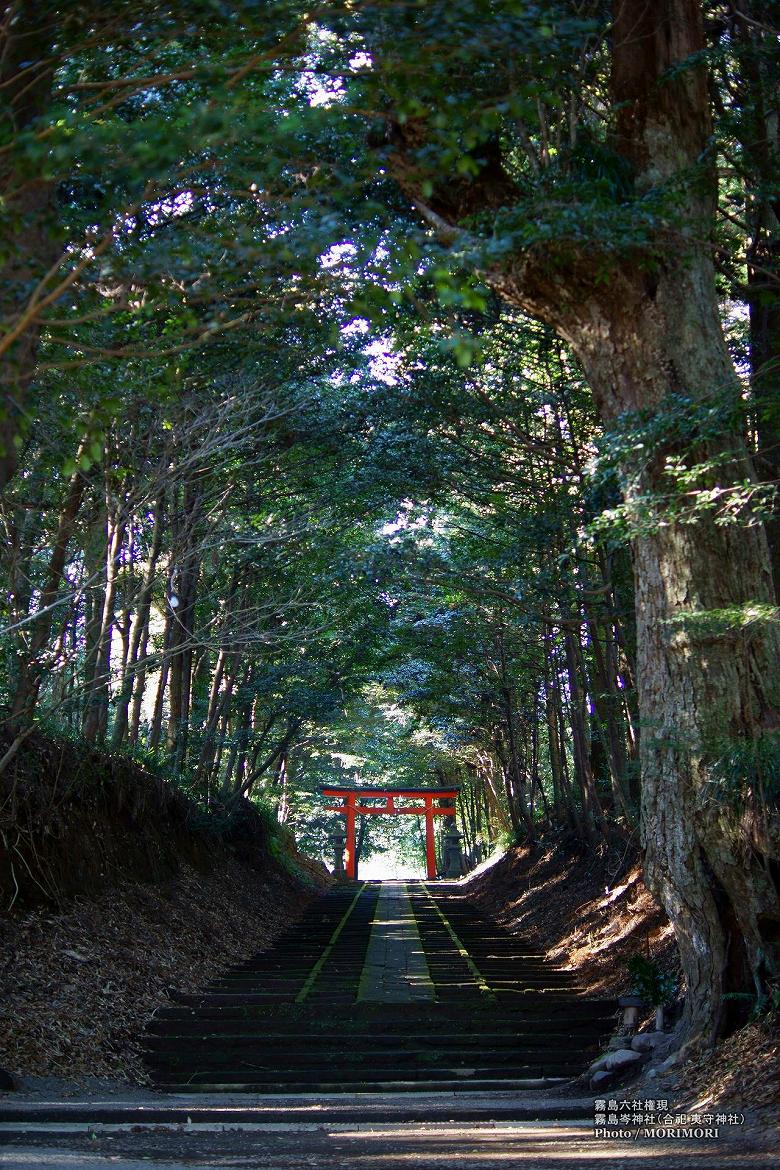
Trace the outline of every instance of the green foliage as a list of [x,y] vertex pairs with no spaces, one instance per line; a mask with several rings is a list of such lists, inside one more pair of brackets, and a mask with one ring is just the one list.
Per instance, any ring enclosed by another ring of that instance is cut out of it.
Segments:
[[589,531],[596,537],[621,543],[639,535],[646,536],[673,522],[690,526],[712,518],[717,526],[760,524],[773,513],[776,485],[757,482],[744,470],[738,470],[742,428],[747,424],[746,403],[732,391],[714,390],[699,398],[675,393],[651,410],[622,415],[615,426],[598,439],[598,454],[587,468],[595,491],[603,497],[622,495],[624,499],[602,508],[590,522]]
[[[112,735],[128,685],[118,664],[139,612],[139,586],[152,555],[156,509],[165,533],[152,581],[141,728],[128,752],[174,777],[208,810],[239,787],[251,792],[270,828],[283,816],[316,854],[328,831],[317,785],[343,778],[405,784],[447,777],[472,801],[472,838],[515,841],[544,817],[576,825],[588,770],[605,805],[634,784],[633,610],[627,542],[671,524],[756,524],[772,512],[775,488],[738,470],[732,441],[777,420],[778,400],[695,383],[604,430],[580,371],[554,331],[509,309],[484,285],[485,274],[530,255],[546,257],[548,278],[563,283],[573,256],[588,255],[596,283],[630,262],[652,278],[698,231],[680,217],[684,194],[712,164],[707,152],[692,170],[640,190],[631,165],[617,152],[609,93],[610,4],[465,0],[332,4],[314,12],[296,1],[156,5],[122,0],[105,15],[58,6],[46,31],[53,70],[27,127],[6,116],[0,128],[19,190],[47,184],[52,196],[40,220],[5,199],[3,242],[11,277],[5,315],[11,321],[46,271],[59,294],[40,304],[35,373],[16,444],[23,462],[4,513],[3,702],[9,706],[25,669],[36,675],[36,715],[80,736],[91,686],[106,703],[100,737]],[[750,152],[760,111],[744,87],[745,70],[756,62],[767,85],[776,74],[777,45],[726,35],[709,58],[723,81],[715,146],[725,154],[720,202],[730,215],[718,228],[725,289],[742,297],[747,244],[737,223],[776,190],[776,160],[759,167]],[[183,730],[168,725],[170,681],[157,717],[153,692],[163,666],[183,665],[171,645],[171,594],[190,558],[195,568],[191,640],[183,656],[192,698]],[[773,736],[769,737],[711,745],[717,788],[728,794],[778,791]],[[676,615],[673,633],[693,639],[746,636],[777,617],[771,606],[755,603]],[[110,678],[95,686],[89,670],[105,589],[107,505],[122,531],[110,640]],[[47,637],[30,649],[71,478],[84,485]],[[574,757],[575,681],[579,678],[586,760]],[[728,309],[733,352],[747,355],[745,318]],[[401,138],[407,159],[404,189],[390,177]],[[404,850],[417,850],[416,825],[403,824]],[[51,256],[29,251],[40,235],[52,246]],[[386,845],[375,826],[365,850]]]
[[762,731],[756,735],[732,736],[716,732],[706,746],[707,757],[711,764],[711,776],[708,787],[709,794],[719,801],[743,808],[747,799],[756,804],[768,803],[774,805],[780,795],[780,732]]
[[641,996],[645,1003],[653,1007],[663,1006],[671,1002],[677,991],[676,981],[673,976],[662,971],[656,962],[638,953],[628,959],[627,968],[632,981],[631,986],[631,993]]
[[767,603],[754,601],[715,610],[683,610],[665,621],[673,629],[687,633],[692,641],[705,641],[722,638],[741,632],[749,632],[769,623],[776,624],[780,619],[780,613],[776,607]]

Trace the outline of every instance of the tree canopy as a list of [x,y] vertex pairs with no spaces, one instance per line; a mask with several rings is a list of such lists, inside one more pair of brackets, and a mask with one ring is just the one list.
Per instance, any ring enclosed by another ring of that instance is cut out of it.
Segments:
[[68,1],[11,0],[0,24],[3,406],[0,421],[3,772],[37,725],[129,754],[172,778],[207,810],[243,796],[269,805],[314,852],[328,848],[316,787],[335,780],[458,784],[466,855],[475,864],[497,843],[534,839],[551,826],[598,850],[613,831],[642,834],[647,879],[674,922],[688,985],[687,1034],[710,1042],[725,1025],[729,992],[769,997],[780,976],[780,813],[777,446],[779,325],[778,5],[772,1],[614,0],[347,1],[311,8],[291,0],[152,4],[123,0],[97,13]]

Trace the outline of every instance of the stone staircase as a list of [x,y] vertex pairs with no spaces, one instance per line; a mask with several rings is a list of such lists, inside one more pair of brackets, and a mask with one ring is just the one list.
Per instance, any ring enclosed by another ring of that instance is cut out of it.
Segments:
[[410,884],[407,891],[430,979],[430,999],[395,1000],[384,982],[374,1002],[366,992],[365,959],[382,883],[339,885],[313,904],[295,927],[281,936],[270,950],[230,970],[201,994],[177,997],[174,1004],[158,1012],[148,1028],[146,1061],[156,1087],[175,1092],[248,1092],[261,1094],[489,1091],[551,1086],[582,1074],[611,1030],[616,1004],[585,997],[570,974],[556,969],[522,940],[476,914],[455,886]]

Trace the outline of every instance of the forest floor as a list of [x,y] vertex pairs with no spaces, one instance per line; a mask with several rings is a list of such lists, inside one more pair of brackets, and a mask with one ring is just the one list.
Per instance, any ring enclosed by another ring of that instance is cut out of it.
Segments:
[[127,1082],[144,1082],[140,1048],[143,1029],[156,1008],[169,1003],[170,992],[196,992],[226,966],[268,946],[277,935],[293,924],[317,889],[307,890],[278,864],[261,871],[229,857],[205,874],[184,861],[177,876],[153,883],[124,880],[90,898],[82,894],[60,908],[35,909],[0,921],[0,1067],[25,1078],[114,1078]]
[[[156,1008],[168,1002],[171,991],[197,991],[223,968],[264,947],[298,918],[317,885],[307,890],[276,861],[261,870],[234,856],[205,871],[183,862],[177,875],[152,883],[120,881],[90,897],[81,894],[58,908],[35,908],[0,920],[0,1065],[22,1077],[23,1092],[14,1097],[83,1099],[115,1093],[127,1095],[130,1085],[145,1084],[139,1048],[145,1023]],[[616,996],[629,990],[628,960],[632,954],[650,955],[668,974],[679,973],[671,927],[642,882],[636,849],[619,837],[599,857],[584,856],[556,837],[530,849],[517,847],[467,880],[462,887],[485,913],[537,943],[557,965],[575,970],[591,995]],[[766,1019],[748,1024],[707,1057],[683,1062],[663,1078],[663,1088],[681,1110],[749,1112],[752,1126],[766,1135],[780,1123],[780,1043],[775,1022]],[[661,1090],[661,1081],[645,1081],[645,1097]],[[312,867],[311,881],[323,880],[323,870]],[[577,1088],[587,1097],[590,1092],[585,1082]]]
[[268,946],[279,933],[294,924],[310,899],[330,880],[325,867],[300,855],[291,837],[245,801],[208,817],[181,790],[128,757],[114,756],[94,746],[35,732],[0,780],[0,906],[6,908],[0,915],[0,1069],[20,1078],[66,1078],[70,1091],[86,1078],[144,1083],[140,1050],[145,1025],[156,1009],[169,1003],[172,993],[198,991],[225,967]]
[[[637,848],[622,837],[616,837],[600,855],[584,855],[561,838],[546,839],[533,848],[517,847],[475,873],[464,885],[484,912],[494,916],[502,925],[533,940],[555,964],[576,971],[589,994],[618,996],[630,990],[629,960],[634,954],[648,957],[679,983],[680,967],[673,932],[663,911],[643,883]],[[664,1080],[679,1109],[689,1112],[749,1112],[755,1126],[780,1132],[780,1021],[775,1015],[748,1022],[709,1054],[680,1062]],[[653,1080],[645,1081],[646,1095],[652,1095]]]
[[636,846],[617,834],[600,854],[585,854],[559,836],[545,838],[533,848],[525,846],[514,848],[467,879],[465,887],[484,913],[490,914],[511,931],[523,934],[542,948],[553,963],[576,971],[583,987],[594,996],[615,996],[628,993],[630,980],[627,961],[638,953],[656,962],[661,970],[679,982],[679,962],[672,929],[665,915],[643,883]]

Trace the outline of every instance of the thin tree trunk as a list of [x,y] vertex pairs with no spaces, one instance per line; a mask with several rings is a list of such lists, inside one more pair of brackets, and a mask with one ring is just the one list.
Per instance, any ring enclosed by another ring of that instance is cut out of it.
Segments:
[[236,792],[242,795],[248,795],[256,781],[270,769],[281,755],[289,751],[294,742],[296,735],[303,725],[303,719],[297,717],[289,720],[285,733],[281,740],[276,743],[259,765],[252,769],[242,783],[234,785]]
[[86,708],[82,732],[87,740],[102,739],[107,729],[108,707],[110,686],[112,637],[115,615],[115,604],[121,552],[125,531],[125,520],[122,514],[123,504],[120,500],[112,507],[108,483],[106,487],[107,503],[106,513],[107,519],[107,540],[102,607],[94,654],[94,664],[92,676],[86,680]]
[[226,665],[227,657],[225,650],[220,650],[217,660],[212,680],[200,757],[194,779],[194,784],[196,788],[208,785],[208,778],[213,767],[216,750],[216,734],[220,719],[227,706],[232,690],[232,677],[228,680],[224,693],[220,693]]
[[284,824],[288,819],[290,811],[288,784],[288,757],[286,752],[281,752],[276,770],[275,785],[278,789],[277,806],[276,812],[279,823]]
[[502,695],[504,703],[508,752],[507,764],[508,792],[518,813],[513,819],[516,828],[522,827],[528,840],[532,841],[534,837],[534,828],[527,800],[524,767],[521,757],[517,734],[516,721],[517,714],[511,690],[505,687]]
[[20,667],[19,678],[11,707],[12,724],[20,726],[28,724],[33,717],[44,670],[42,657],[50,636],[54,614],[53,608],[60,592],[66,561],[67,551],[81,506],[87,481],[83,473],[78,471],[70,479],[63,508],[60,514],[57,531],[54,541],[45,585],[41,592],[39,615],[33,624],[27,653]]
[[570,622],[566,620],[563,630],[570,698],[570,714],[575,771],[581,794],[583,814],[583,825],[587,839],[593,844],[596,839],[596,830],[603,833],[605,829],[604,815],[596,790],[591,765],[588,739],[586,699],[581,675],[582,659],[579,637],[574,631]]
[[170,665],[169,714],[167,745],[176,773],[182,772],[187,754],[192,675],[193,642],[195,627],[195,608],[200,562],[197,546],[197,527],[202,508],[200,496],[193,483],[186,483],[180,525],[178,556],[179,561],[171,584],[177,601],[172,618],[172,643]]
[[505,769],[507,795],[511,805],[516,811],[510,809],[513,825],[517,832],[522,826],[529,841],[534,839],[534,828],[527,802],[524,769],[517,732],[517,711],[513,693],[508,678],[508,665],[503,630],[498,635],[498,646],[501,682],[501,697],[505,722],[508,753]]
[[592,607],[585,603],[585,610],[593,659],[592,696],[597,716],[606,740],[610,780],[615,809],[627,825],[631,826],[634,819],[629,809],[628,800],[627,760],[625,736],[619,717],[622,704],[614,677],[609,675],[604,650],[601,644],[598,625],[592,611]]
[[521,836],[522,824],[519,814],[512,786],[512,781],[507,754],[497,732],[495,740],[494,748],[500,767],[506,805],[512,830],[516,840]]
[[[164,499],[159,497],[155,509],[151,543],[131,635],[127,659],[127,669],[117,704],[111,745],[116,748],[121,744],[129,729],[131,742],[136,743],[146,674],[146,658],[153,587],[162,546],[164,515]],[[130,716],[130,703],[134,705]]]
[[166,616],[164,631],[158,683],[152,720],[150,728],[148,746],[152,752],[157,753],[162,736],[165,694],[168,681],[170,658],[169,648],[171,639],[172,623],[172,618],[169,612]]
[[553,658],[554,652],[552,633],[545,634],[545,651],[544,660],[545,676],[544,680],[545,700],[545,717],[547,732],[548,754],[553,790],[553,805],[556,822],[563,822],[564,816],[571,821],[571,813],[564,791],[559,739],[558,738],[556,705],[551,673],[555,666]]
[[[213,767],[216,750],[216,733],[222,714],[230,703],[236,682],[237,672],[240,662],[240,655],[234,651],[229,651],[223,647],[219,651],[212,679],[206,713],[200,757],[195,774],[196,787],[207,783]],[[237,602],[240,571],[236,570],[229,586],[225,607],[225,620],[223,624],[223,636],[229,633],[231,620],[235,617],[235,609]],[[224,693],[219,692],[225,679]]]
[[571,823],[580,840],[585,841],[587,837],[583,816],[575,800],[569,769],[566,748],[566,725],[562,694],[556,671],[556,678],[552,686],[552,693],[555,724],[553,732],[558,745],[558,754],[562,786]]
[[486,805],[486,816],[489,824],[495,825],[495,835],[508,830],[511,824],[507,809],[505,800],[502,800],[498,787],[494,779],[495,762],[492,757],[488,757],[484,760],[480,773]]

